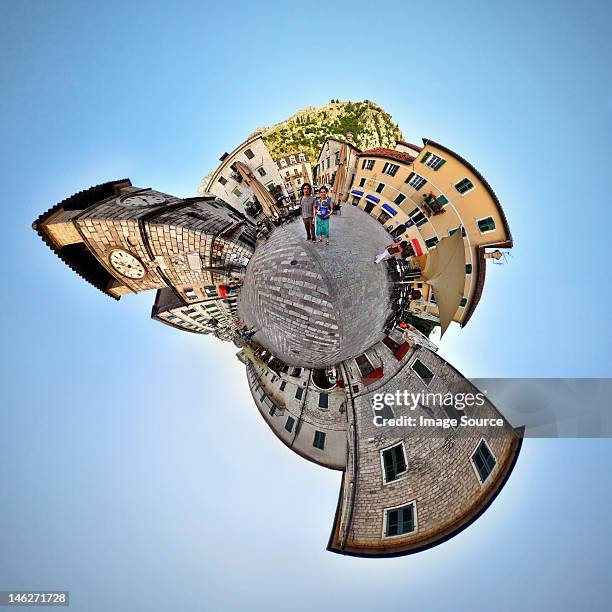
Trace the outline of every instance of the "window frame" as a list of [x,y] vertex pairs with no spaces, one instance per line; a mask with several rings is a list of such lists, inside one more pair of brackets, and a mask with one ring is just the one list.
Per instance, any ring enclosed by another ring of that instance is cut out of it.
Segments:
[[[436,376],[436,374],[430,370],[430,368],[422,361],[417,357],[412,361],[410,366],[411,370],[415,372],[415,373],[423,383],[425,386],[429,387],[429,386]],[[414,367],[417,362],[418,362],[430,372],[432,376],[430,380],[426,382],[419,373]]]
[[[455,189],[459,195],[464,196],[471,191],[475,189],[475,186],[473,182],[468,177],[464,177],[464,178],[454,184]],[[466,182],[466,181],[472,186],[470,187],[464,191],[460,191],[458,187],[459,184]]]
[[[488,215],[488,216],[476,219],[476,224],[479,230],[480,234],[482,234],[482,235],[494,232],[498,229],[496,225],[495,220],[491,215]],[[490,218],[493,224],[493,229],[486,230],[484,231],[481,229],[480,222],[488,220]]]
[[400,167],[399,165],[391,162],[385,162],[384,166],[383,167],[382,173],[388,175],[392,177],[395,177]]
[[[407,477],[408,471],[408,464],[405,447],[405,444],[403,440],[398,441],[384,448],[380,449],[380,457],[381,467],[382,473],[383,485],[386,485],[394,483]],[[397,475],[397,477],[391,480],[387,480],[387,475],[385,467],[384,458],[384,453],[398,446],[401,446],[405,465],[405,469]]]
[[[389,539],[401,538],[401,537],[414,534],[418,532],[418,516],[416,499],[412,500],[399,505],[387,508],[383,508],[382,535],[382,538],[386,540]],[[413,529],[410,531],[393,535],[387,535],[388,527],[388,513],[396,510],[400,510],[412,506]]]
[[405,181],[405,185],[406,183],[416,191],[418,191],[428,183],[427,179],[412,170]]
[[[320,450],[324,450],[325,446],[326,436],[326,432],[323,432],[319,430],[315,430],[315,432],[313,440],[313,447],[318,449]],[[320,445],[316,443],[318,442],[316,441],[320,441]]]
[[[497,457],[496,457],[487,441],[482,437],[470,455],[470,462],[481,487],[485,485],[488,480],[495,470],[499,463]],[[476,454],[479,450],[482,444],[484,444],[494,461],[494,464],[490,471],[484,480],[481,477],[480,473],[477,468],[473,459]]]

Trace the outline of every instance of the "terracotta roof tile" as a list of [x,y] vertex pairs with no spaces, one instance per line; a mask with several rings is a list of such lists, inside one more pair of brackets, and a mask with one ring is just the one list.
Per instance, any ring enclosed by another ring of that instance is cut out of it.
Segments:
[[364,151],[357,156],[360,157],[380,157],[392,159],[409,164],[413,162],[415,158],[407,153],[386,148],[379,147]]

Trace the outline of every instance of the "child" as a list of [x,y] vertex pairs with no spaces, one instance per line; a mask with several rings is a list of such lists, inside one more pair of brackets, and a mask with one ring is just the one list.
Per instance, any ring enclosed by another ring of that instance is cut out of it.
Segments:
[[326,244],[329,245],[329,219],[332,213],[333,207],[331,199],[328,195],[327,187],[321,187],[319,190],[319,196],[316,201],[316,208],[317,212],[316,221],[316,234],[319,238],[319,242],[321,242],[324,235],[326,238]]

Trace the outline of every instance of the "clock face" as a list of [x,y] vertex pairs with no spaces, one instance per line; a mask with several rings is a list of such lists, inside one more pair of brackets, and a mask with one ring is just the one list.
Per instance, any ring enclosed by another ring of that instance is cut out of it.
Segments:
[[166,198],[159,194],[153,193],[139,193],[120,200],[120,205],[131,207],[145,207],[158,206],[163,204],[166,202]]
[[128,252],[123,250],[115,250],[110,254],[109,262],[113,269],[123,276],[132,279],[142,279],[145,275],[145,269],[142,263],[135,257]]

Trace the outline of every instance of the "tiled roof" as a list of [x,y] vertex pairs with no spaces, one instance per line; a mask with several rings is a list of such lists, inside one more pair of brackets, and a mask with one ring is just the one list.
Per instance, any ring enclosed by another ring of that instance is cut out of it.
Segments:
[[[101,184],[79,192],[60,202],[41,215],[33,222],[32,227],[39,235],[45,244],[70,268],[78,275],[98,289],[113,299],[120,299],[110,293],[104,284],[100,282],[91,268],[97,266],[94,255],[81,261],[81,256],[71,256],[66,251],[61,249],[49,238],[44,230],[44,223],[55,213],[61,210],[83,210],[117,193],[120,188],[132,185],[128,178]],[[69,249],[75,245],[66,245]]]
[[379,147],[364,151],[357,156],[360,157],[381,157],[395,160],[409,164],[413,162],[415,158],[407,153],[386,148]]

